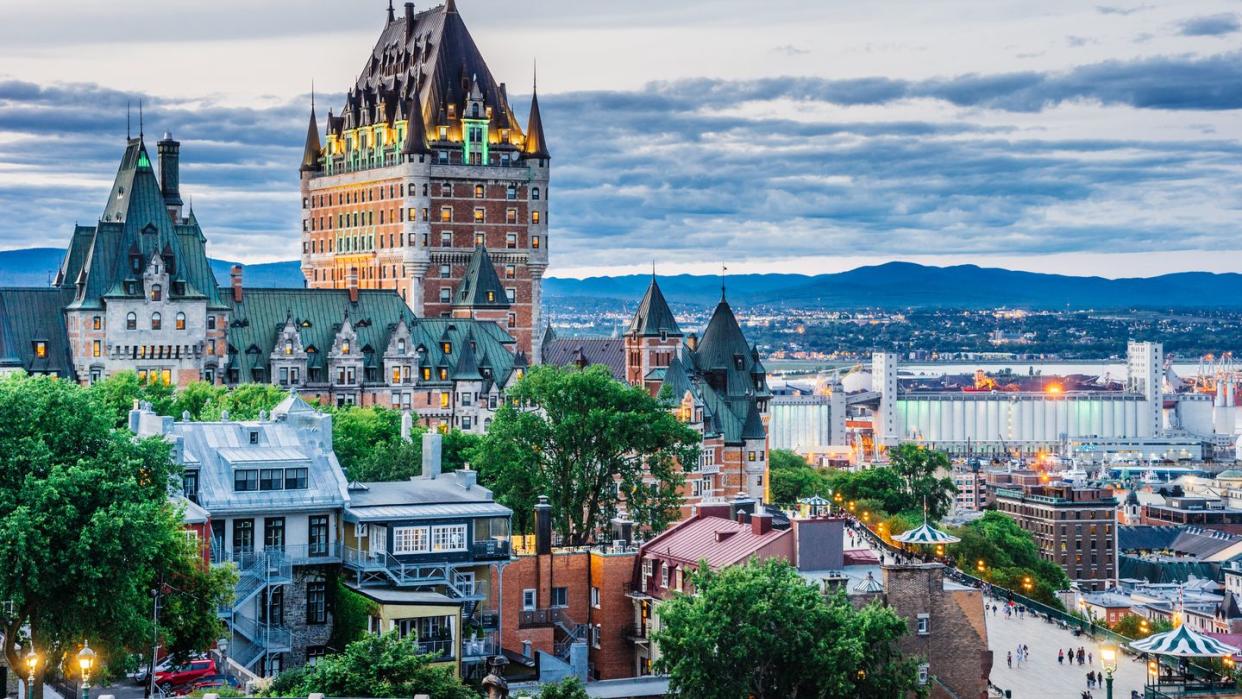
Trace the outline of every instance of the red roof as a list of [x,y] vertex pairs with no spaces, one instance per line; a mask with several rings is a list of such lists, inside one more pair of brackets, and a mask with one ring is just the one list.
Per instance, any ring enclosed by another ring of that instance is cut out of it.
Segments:
[[702,516],[679,523],[642,546],[642,555],[653,555],[669,559],[688,565],[696,564],[701,560],[705,560],[710,568],[717,569],[746,560],[764,547],[786,536],[793,536],[792,529],[779,530],[773,529],[762,535],[754,533],[750,524],[741,524],[728,519],[710,516]]

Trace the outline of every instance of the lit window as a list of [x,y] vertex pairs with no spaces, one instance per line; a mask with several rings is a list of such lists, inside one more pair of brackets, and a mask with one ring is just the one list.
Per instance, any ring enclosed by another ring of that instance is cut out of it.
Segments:
[[100,330],[102,327],[102,317],[98,315],[93,316],[93,320],[92,324],[94,330]]
[[178,330],[186,330],[186,315],[182,312],[178,312],[175,317],[175,328]]
[[42,359],[47,357],[47,343],[44,341],[34,341],[34,354],[36,358]]
[[452,354],[452,346],[451,342],[442,342],[442,351],[446,354]]
[[474,189],[474,198],[484,198],[485,194],[485,187],[481,184],[477,184]]
[[342,341],[342,354],[350,354],[350,344],[348,340]]
[[440,220],[443,222],[450,222],[452,219],[452,206],[442,206],[440,210]]
[[150,301],[160,301],[162,297],[162,289],[161,285],[157,284],[152,284],[150,291]]
[[483,223],[485,220],[485,212],[483,208],[475,208],[473,212],[473,219],[475,223]]
[[506,210],[506,223],[511,224],[516,224],[518,221],[518,213],[517,209],[511,208]]
[[284,354],[287,356],[291,356],[293,352],[293,346],[291,341],[286,341],[284,345]]
[[506,236],[506,247],[509,249],[517,249],[517,233],[507,233]]
[[507,279],[516,279],[516,266],[512,264],[505,265],[505,274]]
[[540,236],[533,236],[531,241],[531,245],[533,249],[540,249]]
[[101,348],[101,340],[94,340],[92,343],[92,355],[95,357],[100,357],[102,353]]
[[476,232],[474,236],[474,243],[476,247],[485,246],[486,243],[485,234],[481,232]]
[[531,211],[531,224],[540,224],[540,211]]

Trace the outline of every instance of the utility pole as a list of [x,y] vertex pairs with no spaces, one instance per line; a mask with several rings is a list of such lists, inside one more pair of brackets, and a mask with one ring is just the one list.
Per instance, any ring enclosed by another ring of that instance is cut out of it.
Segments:
[[153,599],[153,612],[152,619],[153,623],[151,656],[149,666],[148,681],[144,691],[144,699],[149,699],[154,693],[156,680],[155,675],[156,661],[156,657],[158,650],[158,626],[159,604],[159,589],[154,587],[151,591]]

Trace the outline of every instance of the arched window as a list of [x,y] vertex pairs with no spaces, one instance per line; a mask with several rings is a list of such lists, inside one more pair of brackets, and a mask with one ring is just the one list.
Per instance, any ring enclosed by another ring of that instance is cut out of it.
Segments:
[[160,313],[156,312],[151,315],[151,330],[157,330],[161,329],[162,321]]
[[150,291],[150,301],[161,301],[162,297],[162,288],[160,284],[152,284]]
[[133,311],[127,314],[126,323],[126,330],[136,330],[136,315]]
[[537,187],[533,187],[531,191],[531,196],[532,200],[540,200],[540,189]]
[[178,330],[186,330],[186,315],[182,312],[178,312],[175,317],[175,328]]
[[406,354],[406,341],[403,339],[399,339],[397,344],[398,348],[398,354]]

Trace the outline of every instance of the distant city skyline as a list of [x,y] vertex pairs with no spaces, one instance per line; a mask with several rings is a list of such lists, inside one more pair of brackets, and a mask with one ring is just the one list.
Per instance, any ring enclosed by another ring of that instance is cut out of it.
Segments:
[[[722,258],[733,272],[827,272],[896,260],[1121,277],[1187,270],[1239,271],[1238,212],[1242,207],[1242,50],[1242,6],[1223,0],[1154,3],[1126,2],[750,2],[504,3],[497,0],[458,0],[459,11],[523,115],[537,59],[540,97],[555,166],[549,277],[644,272],[655,258],[661,274],[718,272]],[[170,130],[183,142],[182,182],[207,235],[211,256],[250,262],[296,259],[299,252],[297,174],[313,79],[320,117],[337,109],[384,20],[385,0],[244,2],[228,0],[187,8],[152,2],[68,0],[54,5],[9,2],[0,11],[9,35],[0,45],[0,211],[0,249],[63,245],[74,223],[97,220],[124,144],[126,104],[132,102],[135,133],[141,99],[148,139]]]

